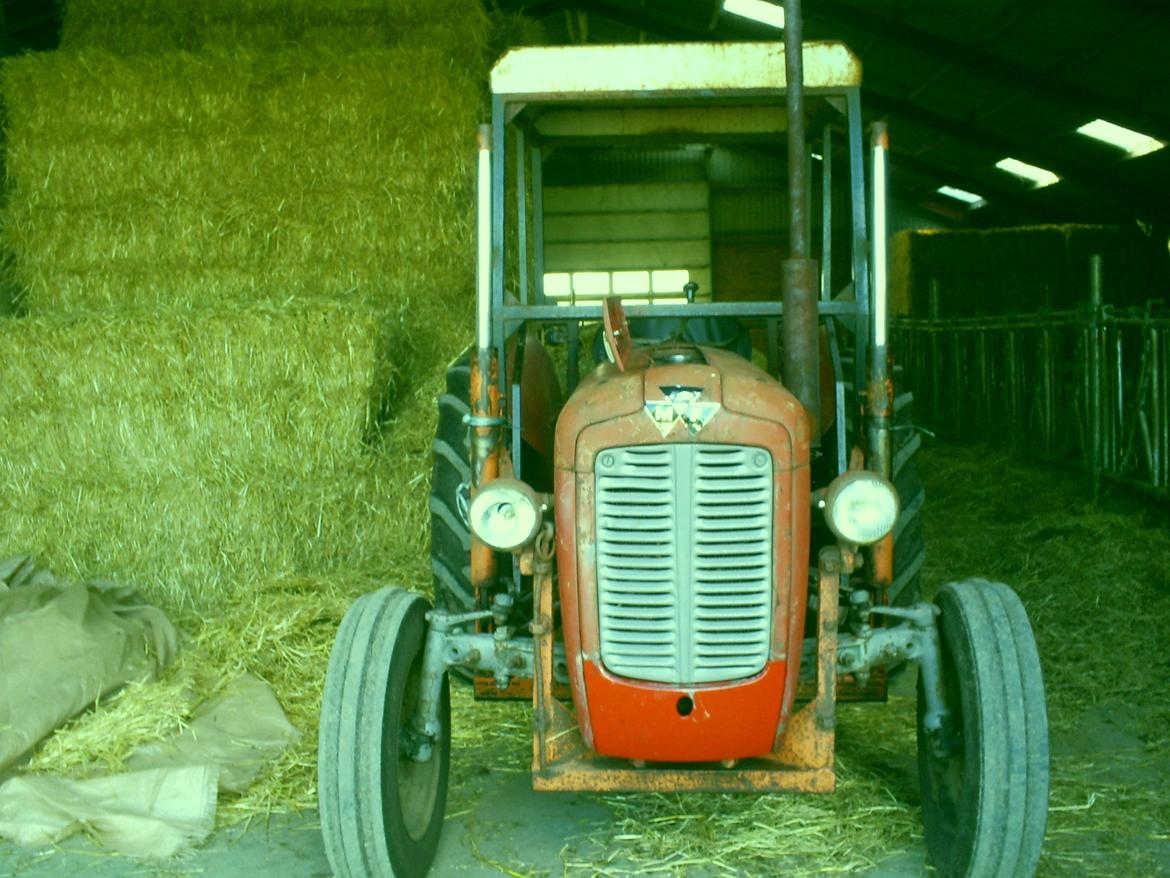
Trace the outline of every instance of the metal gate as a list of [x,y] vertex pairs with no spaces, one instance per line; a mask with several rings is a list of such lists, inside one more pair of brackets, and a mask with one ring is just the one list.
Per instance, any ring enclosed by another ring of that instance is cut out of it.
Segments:
[[892,324],[893,346],[914,392],[918,421],[944,437],[977,437],[1009,443],[1013,450],[1031,458],[1082,466],[1097,487],[1102,479],[1121,482],[1162,497],[1170,493],[1170,311],[1163,302],[1151,302],[1141,309],[1118,310],[1101,303],[1101,260],[1093,257],[1090,303],[1076,310],[954,319],[939,319],[936,290],[932,290],[931,318],[898,318]]

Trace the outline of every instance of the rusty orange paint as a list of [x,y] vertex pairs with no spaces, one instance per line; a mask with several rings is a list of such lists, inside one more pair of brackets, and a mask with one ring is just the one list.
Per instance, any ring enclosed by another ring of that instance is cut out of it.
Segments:
[[645,350],[635,347],[625,311],[618,296],[607,296],[603,301],[603,329],[606,344],[616,366],[621,371],[647,367],[650,362]]
[[892,532],[872,546],[873,583],[879,595],[883,595],[892,583],[894,566],[894,536]]
[[[551,476],[552,448],[557,412],[561,409],[562,398],[555,365],[547,351],[533,332],[529,332],[525,340],[521,378],[521,427],[522,437],[539,455],[548,468],[543,475],[546,480]],[[514,376],[514,356],[515,344],[509,349],[508,378],[510,387]],[[530,480],[530,474],[525,473],[526,480]]]
[[[532,700],[534,683],[533,678],[525,676],[515,676],[510,678],[508,686],[503,689],[497,688],[494,676],[486,675],[477,675],[473,682],[474,699],[478,701],[526,700]],[[571,698],[571,693],[568,687],[562,683],[554,683],[554,698]]]
[[724,769],[716,765],[689,769],[655,767],[633,768],[627,763],[587,754],[576,761],[553,764],[533,778],[534,790],[545,791],[639,792],[800,792],[813,793],[832,792],[835,787],[835,775],[832,768],[804,769],[789,769],[769,759],[752,760],[737,768]]
[[[501,412],[500,395],[497,378],[498,363],[494,351],[491,356],[489,374],[484,376],[475,355],[471,358],[470,381],[470,406],[473,416],[498,418]],[[470,561],[470,580],[478,605],[481,605],[481,595],[494,580],[496,572],[496,559],[494,550],[482,542],[473,532],[471,538]],[[491,451],[480,464],[479,471],[473,475],[473,497],[478,490],[499,475],[500,461],[500,444],[497,426],[480,426],[470,429],[473,446],[477,440],[492,440]],[[481,395],[486,383],[488,405],[485,410],[482,404]]]

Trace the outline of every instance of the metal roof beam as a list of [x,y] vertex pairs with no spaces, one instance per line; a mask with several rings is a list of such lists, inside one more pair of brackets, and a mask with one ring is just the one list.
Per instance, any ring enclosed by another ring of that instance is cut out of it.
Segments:
[[637,10],[605,0],[508,0],[509,10],[540,18],[555,14],[564,10],[573,10],[603,17],[612,22],[665,39],[681,41],[709,40],[774,39],[779,32],[768,26],[734,16],[720,15],[715,17],[711,28],[697,26],[691,21],[675,17],[667,18],[661,9],[641,8]]
[[545,2],[522,2],[513,6],[514,10],[536,18],[542,18],[566,10],[596,15],[637,31],[648,32],[669,40],[692,41],[703,35],[703,32],[679,23],[667,21],[657,16],[639,12],[599,0],[549,0]]
[[973,125],[920,107],[877,91],[870,84],[862,101],[869,109],[925,127],[962,141],[976,145],[998,154],[997,158],[1015,157],[1053,171],[1072,184],[1098,193],[1110,201],[1122,198],[1133,205],[1135,212],[1164,217],[1170,214],[1170,203],[1147,189],[1137,187],[1109,171],[1108,167],[1083,163],[1036,146],[1032,142]]
[[1090,118],[1105,118],[1164,140],[1170,140],[1170,118],[1144,106],[1138,101],[1104,94],[1059,77],[983,50],[836,0],[818,0],[805,7],[805,18],[858,29],[882,39],[944,61],[957,64],[981,75],[999,80],[1050,100],[1076,109]]
[[1023,193],[995,185],[989,185],[986,180],[968,175],[950,168],[944,168],[891,146],[891,155],[893,170],[891,174],[891,184],[897,184],[897,171],[899,167],[919,177],[934,181],[938,186],[951,185],[963,188],[983,196],[990,206],[1007,210],[1018,215],[1023,219],[1033,221],[1054,219],[1054,211],[1047,205],[1038,204]]

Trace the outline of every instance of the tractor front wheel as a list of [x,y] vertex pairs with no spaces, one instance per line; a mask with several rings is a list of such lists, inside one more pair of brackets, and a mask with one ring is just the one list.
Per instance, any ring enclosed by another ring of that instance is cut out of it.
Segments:
[[1038,654],[1026,611],[1014,591],[1004,584],[979,579],[944,585],[935,600],[941,611],[939,619],[944,703],[951,716],[940,733],[924,728],[924,692],[919,682],[918,758],[926,841],[931,860],[944,878],[1033,876],[1046,826],[1049,780],[1047,715]]
[[327,855],[336,878],[420,878],[428,872],[437,847],[445,809],[450,753],[450,707],[446,676],[438,709],[442,730],[428,761],[414,761],[406,743],[419,693],[425,643],[427,602],[420,595],[392,586],[359,598],[343,619],[331,654],[326,676],[319,732],[318,775],[320,820]]

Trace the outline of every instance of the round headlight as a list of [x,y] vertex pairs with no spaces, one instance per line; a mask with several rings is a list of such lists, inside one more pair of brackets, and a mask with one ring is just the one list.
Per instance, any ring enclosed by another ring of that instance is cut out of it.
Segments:
[[472,501],[469,512],[470,527],[477,537],[489,546],[500,551],[512,551],[526,544],[534,538],[540,526],[542,518],[540,501],[530,486],[518,480],[502,478],[491,481],[478,492]]
[[893,529],[899,510],[899,503],[896,491],[890,482],[878,474],[863,470],[854,470],[842,474],[829,485],[825,500],[825,516],[829,527],[836,536],[845,542],[862,545],[878,542]]

